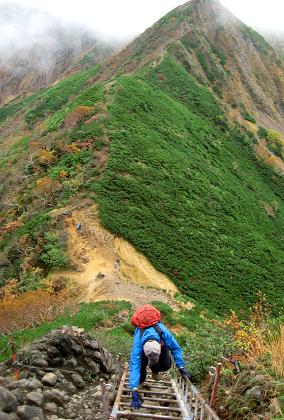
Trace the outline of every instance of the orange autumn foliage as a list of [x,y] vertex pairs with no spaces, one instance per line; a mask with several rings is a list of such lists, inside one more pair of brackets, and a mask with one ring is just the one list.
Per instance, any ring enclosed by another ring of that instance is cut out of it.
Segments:
[[64,128],[68,129],[73,127],[79,122],[83,120],[85,116],[87,116],[90,112],[90,110],[91,108],[87,106],[78,106],[77,108],[72,111],[65,117],[64,124]]
[[48,165],[53,162],[54,158],[54,153],[51,151],[47,149],[43,149],[39,151],[36,157],[37,157],[38,162],[42,165]]
[[65,289],[59,293],[53,294],[41,289],[34,291],[29,291],[19,295],[7,295],[4,299],[0,300],[0,334],[7,334],[25,328],[34,327],[48,321],[52,320],[58,316],[62,315],[67,308],[71,308],[72,312],[76,310],[76,307],[74,297]]
[[41,178],[36,181],[36,186],[39,193],[43,193],[50,194],[60,189],[60,183],[57,181],[53,180],[48,176],[44,176],[46,177]]
[[0,230],[0,234],[5,234],[13,232],[17,230],[23,223],[19,221],[12,221],[4,225]]

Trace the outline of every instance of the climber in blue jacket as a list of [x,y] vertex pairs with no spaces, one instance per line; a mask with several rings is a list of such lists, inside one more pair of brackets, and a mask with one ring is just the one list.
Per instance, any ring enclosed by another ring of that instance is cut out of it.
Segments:
[[152,373],[152,377],[154,380],[158,380],[158,373],[169,370],[171,366],[171,362],[170,351],[172,355],[177,368],[179,369],[181,375],[189,379],[190,375],[185,368],[185,364],[183,358],[181,348],[176,340],[166,327],[160,322],[155,325],[144,329],[136,328],[134,335],[134,339],[130,359],[130,378],[129,385],[132,392],[132,399],[131,406],[135,408],[140,408],[142,403],[141,398],[137,390],[138,386],[144,382],[146,378],[146,370],[148,363]]

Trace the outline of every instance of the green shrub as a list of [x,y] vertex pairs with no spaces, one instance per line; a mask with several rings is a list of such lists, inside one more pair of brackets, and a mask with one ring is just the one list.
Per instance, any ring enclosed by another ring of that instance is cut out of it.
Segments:
[[43,252],[39,256],[39,261],[43,262],[44,267],[48,269],[48,270],[64,268],[69,266],[69,259],[67,255],[63,246],[63,242],[60,238],[58,234],[50,233],[45,234],[45,243],[43,246]]
[[215,366],[221,359],[222,355],[227,352],[232,353],[235,349],[235,345],[233,341],[233,337],[227,332],[221,328],[209,323],[205,323],[199,328],[198,328],[194,334],[189,334],[183,347],[184,357],[190,372],[193,377],[195,382],[198,382],[204,378],[208,373],[210,366]]
[[275,130],[270,129],[268,130],[267,131],[267,138],[266,136],[268,146],[271,151],[277,156],[283,159],[284,155],[284,140],[279,132]]
[[38,289],[41,285],[42,275],[38,272],[36,270],[32,270],[22,274],[20,277],[20,281],[18,284],[18,288],[19,292],[24,292],[30,290],[34,290]]
[[91,78],[98,70],[99,66],[95,66],[87,70],[79,72],[64,79],[52,86],[43,90],[35,97],[36,101],[32,103],[33,107],[27,110],[25,116],[25,120],[29,127],[31,128],[37,120],[41,119],[58,110],[69,101],[70,96],[80,92],[89,78]]
[[262,127],[259,127],[258,129],[258,133],[256,134],[258,134],[260,138],[265,139],[267,139],[268,133],[266,129]]
[[244,118],[244,119],[253,123],[257,123],[256,122],[255,118],[248,113],[246,112],[241,112],[241,114]]
[[173,309],[167,304],[157,301],[151,301],[151,304],[158,309],[161,313],[161,321],[166,323],[171,324],[173,323]]
[[67,172],[67,176],[72,177],[76,175],[82,169],[84,165],[88,164],[91,160],[92,156],[92,152],[88,150],[80,150],[80,151],[73,153],[66,154],[62,155],[60,159],[58,160],[56,165],[50,168],[48,173],[52,179],[57,179],[61,171]]

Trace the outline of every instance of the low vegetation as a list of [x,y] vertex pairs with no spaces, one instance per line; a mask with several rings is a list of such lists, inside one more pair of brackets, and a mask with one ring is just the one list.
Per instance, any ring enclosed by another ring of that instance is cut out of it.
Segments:
[[[96,187],[99,192],[100,216],[105,226],[129,240],[150,258],[155,267],[172,278],[182,292],[220,314],[231,309],[247,311],[249,306],[255,302],[258,290],[263,290],[273,305],[276,314],[283,306],[282,292],[283,266],[278,262],[284,259],[281,229],[284,221],[283,194],[283,181],[257,162],[251,148],[255,140],[253,134],[237,127],[228,131],[221,111],[210,94],[196,84],[178,64],[167,59],[158,66],[142,73],[142,78],[134,75],[122,77],[118,80],[110,110],[111,118],[107,123],[112,141],[108,163],[100,183]],[[261,204],[265,201],[278,202],[278,210],[274,218],[268,217]]]

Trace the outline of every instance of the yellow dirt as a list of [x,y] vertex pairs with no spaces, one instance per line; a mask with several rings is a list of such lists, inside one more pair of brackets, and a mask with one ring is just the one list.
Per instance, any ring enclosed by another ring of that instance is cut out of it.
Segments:
[[[65,217],[65,225],[68,236],[67,243],[68,254],[76,271],[64,271],[58,272],[53,276],[58,277],[62,276],[74,280],[79,284],[81,292],[79,301],[119,300],[126,300],[131,302],[134,308],[142,304],[156,300],[167,303],[175,309],[179,309],[179,305],[173,300],[173,294],[178,291],[176,287],[167,276],[157,271],[143,254],[139,252],[128,242],[112,234],[101,226],[96,206],[89,205],[73,209],[64,209],[64,213],[69,210],[71,214]],[[50,213],[55,217],[61,214],[63,210],[56,210]],[[81,223],[81,230],[77,232],[76,223]]]

